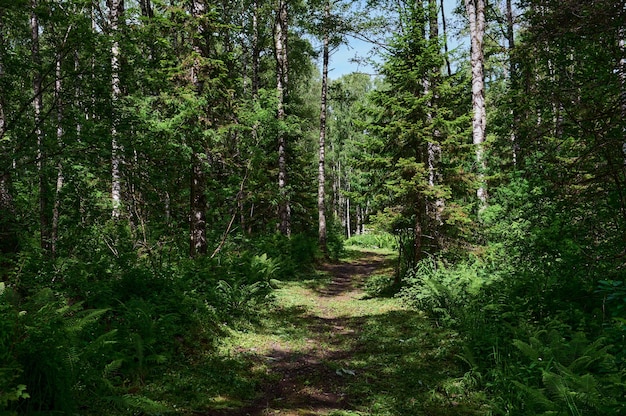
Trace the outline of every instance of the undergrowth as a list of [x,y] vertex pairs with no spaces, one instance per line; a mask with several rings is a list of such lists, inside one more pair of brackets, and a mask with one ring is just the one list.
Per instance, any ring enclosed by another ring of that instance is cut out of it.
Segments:
[[[247,251],[236,250],[234,246],[211,260],[207,257],[191,260],[164,247],[139,255],[120,241],[111,249],[111,241],[89,242],[83,254],[70,258],[47,259],[35,252],[23,252],[12,269],[5,270],[9,280],[0,287],[0,413],[5,414],[69,414],[106,415],[186,413],[221,406],[225,396],[236,403],[255,394],[255,380],[249,376],[249,364],[219,355],[216,342],[232,328],[245,327],[258,318],[258,312],[269,307],[274,300],[275,287],[312,267],[316,253],[316,240],[305,236],[295,236],[290,240],[275,235],[263,240],[249,241]],[[193,392],[181,393],[193,385]],[[181,392],[180,398],[171,391]]]

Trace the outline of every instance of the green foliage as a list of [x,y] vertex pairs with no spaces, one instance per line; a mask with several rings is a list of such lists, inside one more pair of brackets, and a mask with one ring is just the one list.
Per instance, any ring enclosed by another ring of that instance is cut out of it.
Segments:
[[345,244],[348,245],[369,249],[379,249],[398,250],[398,238],[389,233],[383,232],[373,232],[371,233],[367,233],[355,235],[346,240]]
[[265,253],[260,256],[256,255],[249,258],[240,263],[235,271],[236,275],[227,280],[218,280],[216,288],[221,306],[220,310],[227,316],[234,317],[241,315],[251,316],[256,313],[255,309],[267,301],[271,300],[272,284],[278,276],[279,267],[278,262],[270,258]]
[[626,283],[622,280],[600,280],[598,283],[598,287],[597,292],[603,295],[609,305],[611,316],[620,321],[623,325],[626,325],[626,321],[624,320],[626,317]]
[[462,263],[450,268],[443,263],[429,258],[419,262],[416,267],[408,272],[403,279],[404,286],[399,295],[406,303],[425,312],[432,318],[450,325],[459,325],[465,319],[469,308],[481,298],[482,291],[486,285],[493,284],[495,278],[486,274],[479,263],[469,264]]
[[2,363],[0,369],[0,410],[5,411],[11,403],[23,399],[28,399],[30,396],[27,391],[26,385],[22,384],[18,384],[17,380],[22,371],[22,368],[16,356],[16,349],[19,332],[18,327],[20,316],[20,312],[13,307],[10,303],[10,297],[13,295],[12,290],[6,288],[4,282],[0,282],[0,362]]
[[363,287],[364,291],[371,297],[382,297],[394,295],[398,289],[395,279],[391,276],[384,274],[382,275],[376,274],[368,277]]
[[610,353],[611,346],[606,344],[604,339],[600,338],[591,343],[583,332],[571,332],[562,327],[557,329],[553,326],[537,332],[527,341],[514,340],[513,344],[527,361],[518,362],[518,366],[511,368],[513,384],[518,388],[520,393],[513,405],[525,414],[592,415],[619,415],[626,409],[626,399],[623,394],[624,388],[624,372],[617,367],[615,359]]

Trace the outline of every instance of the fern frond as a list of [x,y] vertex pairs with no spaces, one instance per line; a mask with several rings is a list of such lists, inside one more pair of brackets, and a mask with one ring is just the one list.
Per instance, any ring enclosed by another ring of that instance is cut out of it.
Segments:
[[531,359],[534,363],[539,360],[541,354],[535,347],[530,345],[530,344],[517,339],[516,339],[511,343],[517,348],[527,357]]
[[123,396],[123,402],[126,408],[131,408],[142,413],[149,415],[154,415],[169,412],[172,410],[169,407],[155,401],[144,396],[132,395],[128,394]]
[[103,376],[105,379],[111,375],[112,374],[118,372],[121,367],[123,364],[124,360],[122,359],[116,359],[106,365],[103,371]]
[[549,410],[555,409],[554,403],[545,395],[543,389],[538,389],[530,387],[524,384],[517,381],[513,380],[513,384],[527,397],[527,402],[533,404],[539,405]]
[[88,310],[81,312],[78,316],[74,317],[66,327],[66,331],[70,333],[76,333],[80,331],[86,327],[86,326],[99,320],[102,315],[109,311],[109,309],[97,309],[93,310]]

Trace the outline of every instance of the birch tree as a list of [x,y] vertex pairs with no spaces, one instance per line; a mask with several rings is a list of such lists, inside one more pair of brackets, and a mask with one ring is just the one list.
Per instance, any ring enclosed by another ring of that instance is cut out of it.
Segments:
[[326,0],[324,8],[323,35],[323,57],[322,80],[320,122],[319,149],[318,184],[318,223],[319,245],[325,254],[327,250],[327,233],[326,220],[325,197],[325,183],[326,179],[325,170],[325,151],[326,129],[327,106],[328,88],[329,45],[330,41],[329,37],[330,9],[330,0]]
[[124,5],[123,0],[111,0],[109,11],[109,26],[112,38],[111,49],[111,94],[113,113],[111,129],[111,189],[112,211],[112,216],[115,220],[120,217],[122,200],[121,193],[121,151],[118,134],[119,114],[117,107],[121,96],[120,77],[120,45],[118,37],[118,29],[120,17],[123,11]]
[[38,0],[30,0],[30,9],[31,58],[34,68],[32,79],[34,130],[36,139],[37,153],[36,157],[38,176],[40,241],[41,249],[45,252],[49,252],[50,248],[50,222],[48,216],[48,207],[49,203],[48,199],[46,178],[44,166],[45,162],[43,125],[43,117],[42,62],[40,52],[40,43],[39,34],[40,30],[39,19],[37,14]]
[[284,123],[286,119],[285,105],[288,88],[288,72],[289,68],[288,61],[287,43],[288,35],[288,6],[286,0],[278,0],[274,30],[274,34],[277,86],[276,88],[278,101],[277,108],[277,118],[279,122],[278,145],[278,203],[279,231],[286,236],[290,236],[291,232],[291,209],[288,192],[287,183],[287,134],[284,127]]
[[486,116],[484,75],[483,68],[484,64],[483,45],[485,30],[485,0],[464,0],[467,16],[469,21],[469,25],[471,42],[471,55],[470,60],[472,76],[472,106],[473,110],[472,121],[472,130],[473,142],[476,148],[476,162],[478,167],[479,187],[477,191],[477,195],[482,205],[485,206],[487,202],[487,191],[484,182],[484,171],[486,167],[486,162],[484,158],[484,143],[486,136]]

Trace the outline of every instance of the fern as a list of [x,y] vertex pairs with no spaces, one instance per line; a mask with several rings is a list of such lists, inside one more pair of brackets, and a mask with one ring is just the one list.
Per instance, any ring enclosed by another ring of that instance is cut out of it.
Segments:
[[569,339],[565,339],[557,329],[539,330],[526,342],[514,339],[513,344],[530,362],[527,370],[539,371],[541,376],[541,385],[526,385],[533,379],[515,380],[515,384],[526,396],[526,403],[533,402],[544,410],[564,410],[571,416],[612,414],[610,409],[616,405],[619,398],[614,396],[613,391],[623,385],[617,372],[597,371],[602,368],[614,365],[613,357],[609,354],[610,347],[602,338],[589,343],[583,333],[576,333]]

